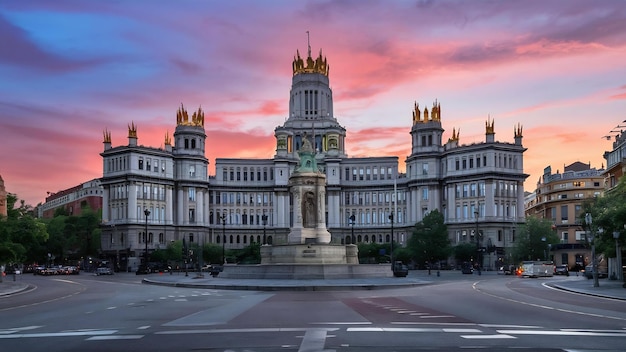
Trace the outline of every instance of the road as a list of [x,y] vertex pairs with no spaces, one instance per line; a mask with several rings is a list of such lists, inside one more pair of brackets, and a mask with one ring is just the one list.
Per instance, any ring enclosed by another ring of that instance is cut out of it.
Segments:
[[109,276],[80,275],[47,277],[24,275],[20,278],[35,287],[20,294],[0,298],[0,351],[6,351],[214,351],[235,352],[300,351],[451,351],[473,349],[492,351],[527,349],[534,351],[621,351],[626,343],[626,304],[622,301],[568,293],[547,287],[547,282],[577,278],[526,279],[495,275],[463,275],[457,272],[445,272],[441,279],[431,284],[407,288],[356,291],[288,292],[235,291],[147,285],[140,282],[143,277],[125,273]]

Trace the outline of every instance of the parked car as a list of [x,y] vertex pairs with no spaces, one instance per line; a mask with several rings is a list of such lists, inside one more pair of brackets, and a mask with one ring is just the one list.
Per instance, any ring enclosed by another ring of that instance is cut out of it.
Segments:
[[[593,277],[593,265],[588,265],[585,267],[584,274],[587,279],[592,279]],[[603,270],[600,266],[598,272],[598,278],[607,278],[608,276],[608,272],[604,271]]]
[[554,276],[555,275],[562,275],[569,276],[569,269],[567,265],[557,265],[555,268]]
[[461,267],[461,270],[462,274],[473,274],[473,270],[472,265],[468,262],[464,262]]
[[140,265],[142,266],[139,266],[136,272],[136,275],[145,274],[150,274],[151,272],[151,268],[145,265]]
[[96,274],[97,276],[104,275],[113,275],[113,271],[110,268],[106,267],[101,267],[96,269]]

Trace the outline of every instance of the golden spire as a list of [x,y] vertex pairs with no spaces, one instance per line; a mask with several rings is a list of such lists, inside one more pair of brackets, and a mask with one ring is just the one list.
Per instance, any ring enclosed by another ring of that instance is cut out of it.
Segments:
[[522,129],[523,131],[522,125],[518,123],[519,124],[515,127],[514,128],[514,137],[517,138],[522,138]]
[[111,143],[111,133],[106,128],[103,132],[103,138],[104,136],[103,143]]
[[171,139],[169,135],[169,132],[166,132],[165,139],[165,145],[171,145]]
[[192,126],[199,126],[204,127],[204,113],[201,107],[195,112],[192,114],[191,121],[189,119],[188,113],[181,102],[181,107],[177,111],[176,115],[177,121],[177,125]]
[[439,104],[436,99],[435,102],[434,101],[433,106],[431,112],[431,120],[434,121],[440,121],[440,104]]
[[488,115],[488,118],[486,122],[485,121],[486,133],[487,135],[491,134],[495,134],[494,129],[494,123],[495,123],[493,119],[490,119],[490,115]]
[[415,124],[421,122],[420,117],[421,119],[421,112],[419,108],[419,104],[416,102],[414,102],[413,120],[413,124]]
[[128,137],[131,138],[137,138],[137,128],[134,124],[134,122],[131,122],[131,125],[128,125]]
[[458,142],[460,134],[460,127],[458,131],[454,128],[453,129],[452,136],[453,137],[449,138],[448,142],[452,142],[454,141]]
[[322,54],[322,50],[320,48],[319,56],[314,60],[311,55],[311,49],[310,42],[309,33],[307,30],[307,42],[308,48],[307,53],[308,55],[306,59],[306,67],[304,60],[301,58],[298,49],[295,58],[292,63],[293,73],[294,76],[301,73],[318,73],[327,76],[329,75],[329,66],[326,59]]

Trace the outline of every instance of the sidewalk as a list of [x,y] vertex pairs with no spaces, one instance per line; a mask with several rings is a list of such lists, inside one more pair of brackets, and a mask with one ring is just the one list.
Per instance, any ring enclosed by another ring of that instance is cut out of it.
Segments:
[[[441,277],[434,275],[429,276],[421,272],[410,272],[409,276],[404,278],[389,277],[385,278],[351,279],[316,280],[282,280],[260,279],[231,279],[218,277],[214,278],[205,273],[203,277],[197,277],[197,273],[191,273],[187,276],[177,274],[173,275],[163,274],[153,274],[145,276],[142,281],[147,284],[162,285],[177,287],[202,288],[231,290],[290,291],[354,290],[369,290],[408,287],[435,283],[439,281],[447,281],[451,275],[463,275],[458,272],[443,271]],[[566,279],[553,281],[548,284],[552,287],[566,291],[595,296],[626,300],[626,288],[622,288],[623,282],[605,279],[599,280],[599,287],[593,287],[593,281],[582,277],[571,276]],[[4,277],[0,285],[0,298],[26,290],[29,286],[19,275],[15,281],[10,277]],[[484,272],[485,277],[495,273],[491,272]],[[473,275],[478,280],[479,276]]]
[[0,298],[9,295],[17,293],[23,291],[27,289],[29,285],[21,280],[21,276],[17,275],[16,281],[13,281],[13,277],[10,275],[2,278],[3,279],[0,283]]

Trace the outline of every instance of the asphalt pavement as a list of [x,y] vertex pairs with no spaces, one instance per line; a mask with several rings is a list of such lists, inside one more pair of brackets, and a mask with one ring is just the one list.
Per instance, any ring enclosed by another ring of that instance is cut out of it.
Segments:
[[[177,287],[201,288],[233,290],[250,290],[273,291],[287,290],[292,291],[352,290],[369,290],[395,288],[433,284],[456,277],[468,278],[458,271],[442,271],[441,276],[437,276],[435,270],[429,276],[427,271],[411,271],[407,277],[397,277],[354,279],[306,280],[252,279],[232,279],[216,277],[211,277],[207,272],[200,276],[197,272],[183,273],[173,273],[151,274],[142,276],[142,282],[146,284],[163,285]],[[605,279],[599,280],[599,287],[593,287],[593,280],[589,280],[582,276],[572,276],[566,278],[548,281],[550,286],[567,291],[595,296],[626,300],[626,289],[621,281]],[[0,297],[18,293],[27,289],[30,285],[22,279],[22,275],[17,275],[14,280],[13,275],[3,277],[0,287]],[[495,272],[484,271],[483,276],[496,276]],[[480,276],[474,274],[475,279],[480,280]],[[122,275],[135,275],[125,273]]]

